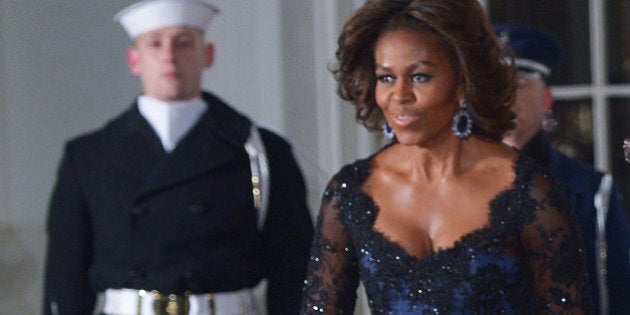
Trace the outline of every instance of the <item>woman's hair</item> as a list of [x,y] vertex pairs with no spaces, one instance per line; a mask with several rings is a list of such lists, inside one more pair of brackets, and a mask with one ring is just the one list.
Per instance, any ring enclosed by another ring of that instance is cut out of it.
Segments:
[[384,122],[383,114],[375,100],[375,74],[374,47],[380,36],[386,32],[395,30],[430,31],[438,36],[449,54],[469,105],[468,110],[474,122],[473,133],[479,136],[500,141],[506,131],[513,128],[513,114],[509,108],[514,99],[516,84],[516,71],[505,61],[506,54],[502,48],[483,10],[476,0],[368,0],[366,4],[357,10],[345,24],[338,40],[336,55],[338,63],[332,70],[338,82],[338,92],[341,98],[356,104],[356,119],[370,130],[379,130]]

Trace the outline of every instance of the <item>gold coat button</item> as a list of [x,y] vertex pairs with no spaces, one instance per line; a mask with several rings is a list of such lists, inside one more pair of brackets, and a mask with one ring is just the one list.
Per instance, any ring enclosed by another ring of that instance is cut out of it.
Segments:
[[132,209],[132,213],[135,215],[139,215],[145,212],[145,207],[142,205],[135,205]]
[[196,215],[201,214],[207,211],[207,207],[201,202],[196,202],[190,205],[189,210],[192,214]]

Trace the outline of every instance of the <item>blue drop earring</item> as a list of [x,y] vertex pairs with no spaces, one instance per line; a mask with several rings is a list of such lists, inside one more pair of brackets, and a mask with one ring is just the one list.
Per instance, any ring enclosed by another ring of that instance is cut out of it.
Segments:
[[394,138],[395,137],[395,133],[392,127],[386,122],[382,126],[384,138],[389,140]]
[[464,98],[460,102],[460,108],[458,112],[453,116],[453,125],[452,129],[455,136],[460,139],[466,139],[471,135],[472,131],[473,123],[472,119],[469,114],[467,108],[468,107],[467,102]]

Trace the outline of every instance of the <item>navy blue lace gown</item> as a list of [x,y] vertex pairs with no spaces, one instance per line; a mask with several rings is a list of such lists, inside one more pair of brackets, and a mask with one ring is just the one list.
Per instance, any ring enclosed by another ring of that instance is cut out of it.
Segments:
[[489,221],[485,226],[463,236],[452,247],[438,250],[420,260],[373,228],[379,209],[362,187],[371,170],[371,159],[361,160],[345,167],[333,177],[324,193],[303,294],[302,314],[353,314],[358,283],[363,282],[372,314],[554,314],[581,311],[590,314],[590,294],[579,232],[575,227],[574,217],[563,192],[550,180],[542,169],[528,158],[521,155],[514,164],[515,179],[512,186],[501,192],[491,201]]

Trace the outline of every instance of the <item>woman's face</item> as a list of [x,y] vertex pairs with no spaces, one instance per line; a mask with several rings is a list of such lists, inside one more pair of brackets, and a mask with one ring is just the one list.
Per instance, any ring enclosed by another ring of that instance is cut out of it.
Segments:
[[395,131],[398,142],[402,144],[408,144],[429,145],[452,135],[452,117],[457,110],[461,93],[456,74],[447,51],[436,35],[428,31],[393,30],[382,34],[376,43],[374,52],[376,85],[375,90],[375,98],[386,119]]

